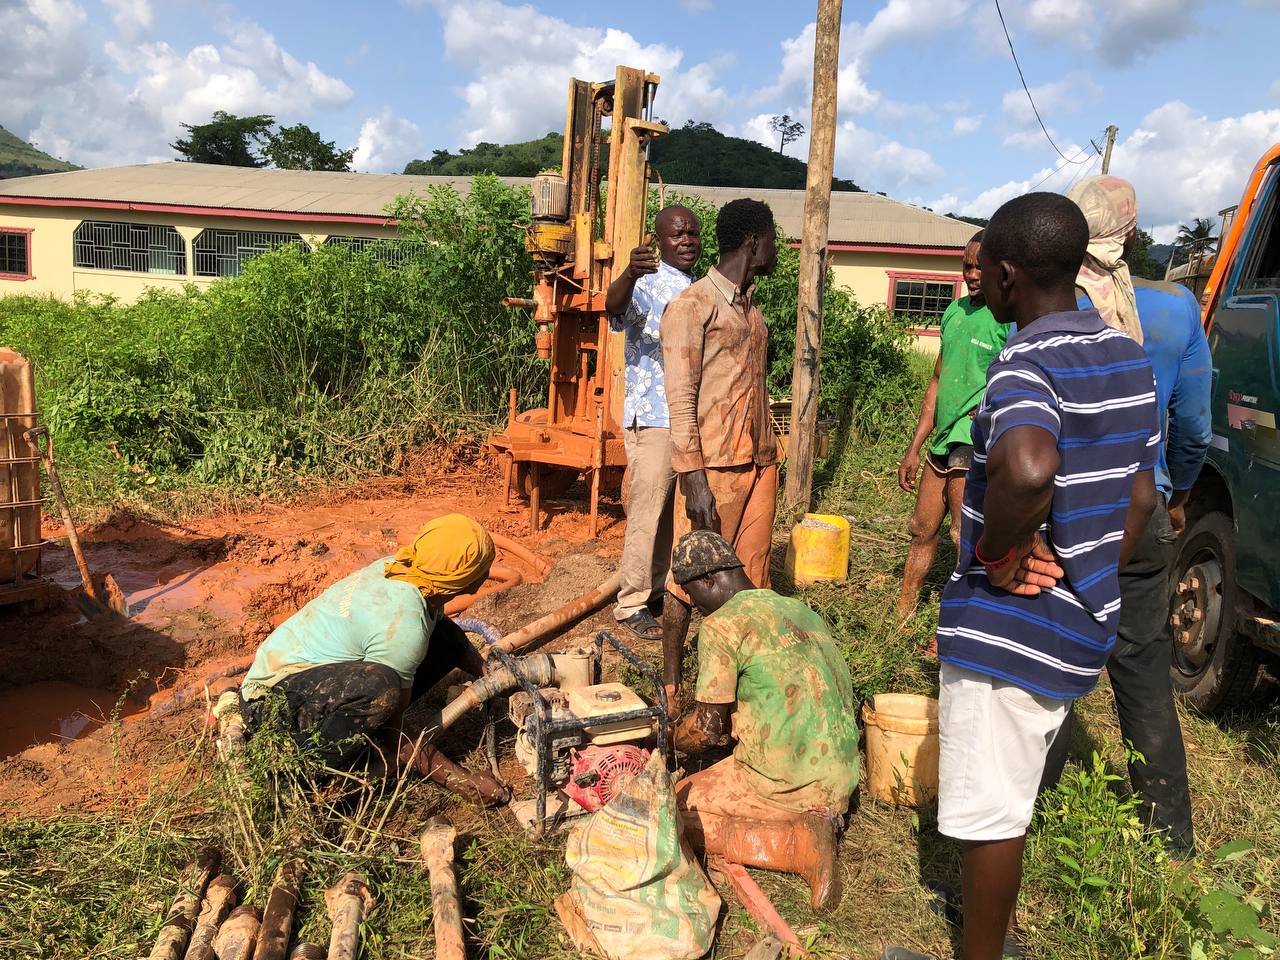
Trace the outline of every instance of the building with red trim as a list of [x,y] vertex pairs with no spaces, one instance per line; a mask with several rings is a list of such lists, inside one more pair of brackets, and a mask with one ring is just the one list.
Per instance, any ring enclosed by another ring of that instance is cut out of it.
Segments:
[[[236,273],[248,258],[282,243],[357,243],[396,236],[384,210],[399,194],[449,184],[464,193],[471,187],[468,179],[247,168],[171,162],[60,173],[0,181],[0,293],[48,293],[68,297],[79,291],[109,294],[130,302],[148,287],[180,287],[186,283],[204,285]],[[828,254],[836,282],[852,290],[859,301],[915,316],[938,317],[949,301],[961,293],[960,262],[963,246],[976,230],[971,225],[875,194],[837,192],[832,195]],[[746,195],[769,203],[783,232],[792,239],[801,236],[804,191],[670,185],[665,192],[697,196],[716,206]]]

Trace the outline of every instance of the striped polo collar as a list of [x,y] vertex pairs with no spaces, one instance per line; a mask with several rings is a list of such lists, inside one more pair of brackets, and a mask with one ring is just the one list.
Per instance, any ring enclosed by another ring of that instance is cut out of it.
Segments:
[[1006,343],[1006,347],[1023,342],[1031,338],[1054,332],[1086,334],[1099,332],[1107,328],[1098,311],[1091,308],[1086,310],[1066,311],[1044,315],[1026,328],[1018,327]]

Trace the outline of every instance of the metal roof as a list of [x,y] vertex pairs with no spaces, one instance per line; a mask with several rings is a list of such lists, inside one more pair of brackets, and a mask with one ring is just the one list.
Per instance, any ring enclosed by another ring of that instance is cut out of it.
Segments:
[[[193,212],[234,215],[238,211],[295,217],[299,220],[358,217],[383,220],[386,206],[398,195],[411,190],[423,194],[432,186],[451,185],[463,195],[470,190],[471,178],[262,169],[180,162],[157,163],[75,171],[0,180],[0,203],[19,204],[28,199],[36,203],[149,205],[192,208]],[[832,193],[829,242],[889,246],[962,247],[976,229],[972,225],[875,194],[838,192]],[[749,196],[769,203],[784,234],[797,239],[802,233],[804,190],[666,185],[667,194],[695,195],[718,207],[731,200]],[[511,185],[528,185],[528,178],[501,178]]]

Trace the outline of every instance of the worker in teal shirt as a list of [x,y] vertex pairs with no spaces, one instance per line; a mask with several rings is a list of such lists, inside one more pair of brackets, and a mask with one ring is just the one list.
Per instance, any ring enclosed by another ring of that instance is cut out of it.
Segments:
[[277,694],[283,719],[299,743],[314,744],[328,767],[348,767],[366,752],[370,739],[381,739],[402,764],[462,794],[483,800],[505,799],[505,788],[486,773],[467,772],[431,746],[402,740],[399,727],[406,708],[456,667],[476,677],[483,672],[483,660],[458,627],[442,611],[454,596],[472,591],[486,580],[495,552],[491,538],[477,522],[458,513],[430,520],[407,547],[341,579],[280,625],[260,646],[241,687],[241,711],[251,733],[270,717],[269,698]]

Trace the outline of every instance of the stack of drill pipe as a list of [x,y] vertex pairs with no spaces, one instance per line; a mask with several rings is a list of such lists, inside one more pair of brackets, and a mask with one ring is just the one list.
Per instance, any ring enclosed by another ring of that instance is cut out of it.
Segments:
[[240,906],[235,909],[220,927],[213,943],[214,950],[217,960],[250,960],[254,956],[260,925],[261,915],[257,909],[251,906]]
[[303,864],[298,860],[290,860],[281,865],[269,892],[260,927],[254,960],[285,960],[298,900]]
[[149,956],[149,960],[182,960],[197,918],[206,889],[217,872],[221,858],[217,850],[210,848],[202,849],[196,859],[184,870],[178,894]]
[[11,349],[0,347],[0,585],[16,582],[35,568],[39,555],[38,549],[19,549],[41,543],[40,475],[36,450],[23,436],[24,431],[36,426],[36,413],[33,368],[26,358]]
[[360,925],[373,901],[365,878],[357,872],[348,872],[335,885],[326,892],[325,898],[331,924],[331,934],[328,950],[328,960],[356,960],[360,943]]
[[214,956],[213,942],[219,928],[237,903],[236,883],[233,877],[222,873],[209,884],[203,905],[200,910],[192,937],[184,956],[184,960],[213,960]]

